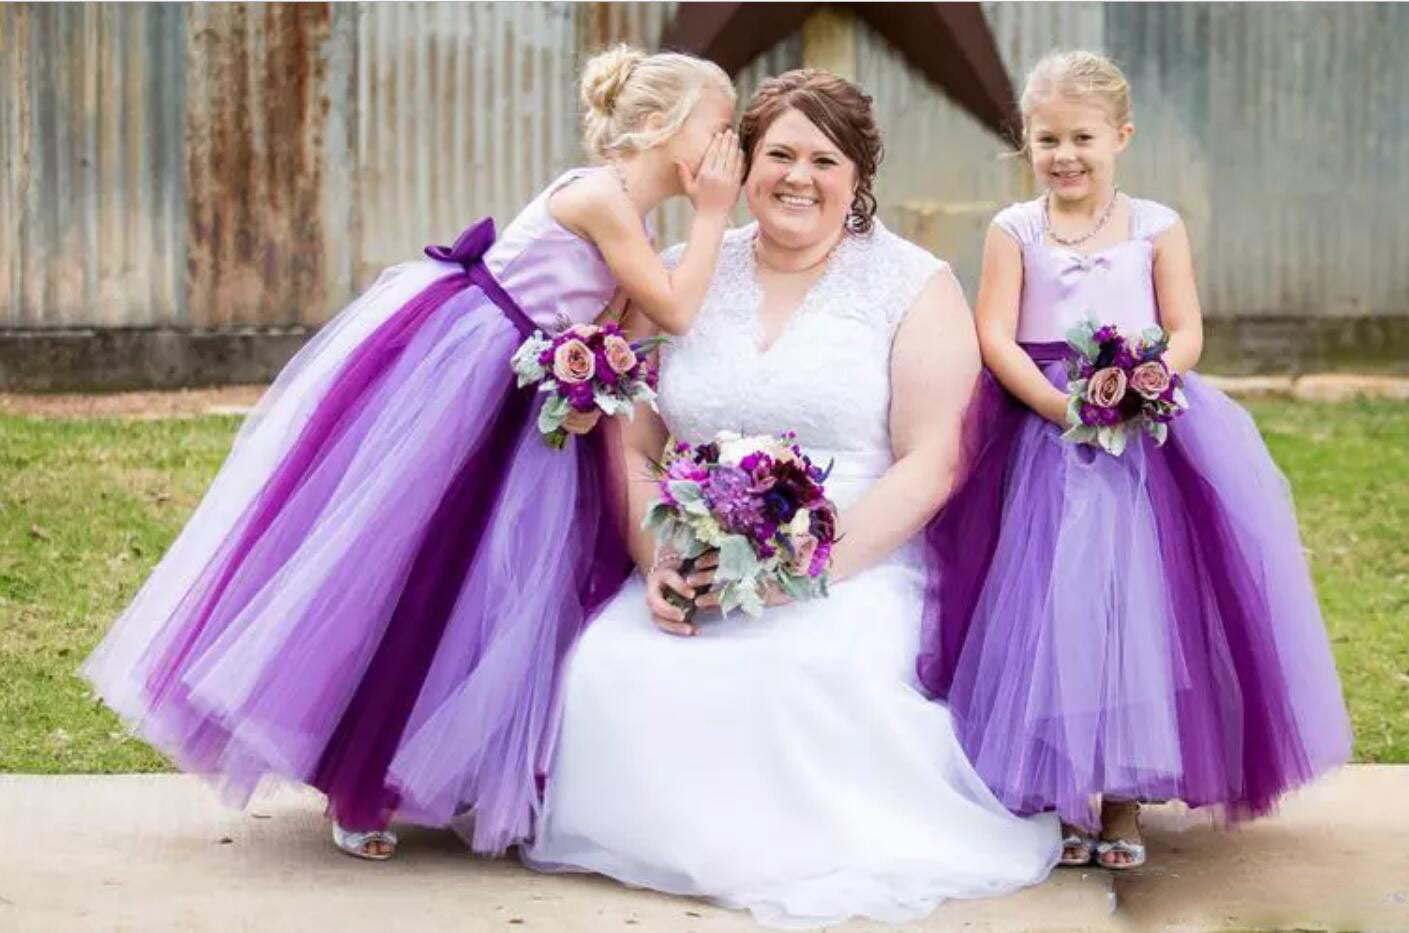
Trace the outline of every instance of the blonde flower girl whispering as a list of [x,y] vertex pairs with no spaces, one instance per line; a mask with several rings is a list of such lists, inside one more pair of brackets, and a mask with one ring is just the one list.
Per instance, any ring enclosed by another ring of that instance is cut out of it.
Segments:
[[[1128,869],[1145,861],[1137,802],[1178,800],[1237,819],[1265,813],[1283,793],[1347,759],[1352,739],[1328,641],[1301,547],[1289,490],[1246,412],[1191,371],[1201,354],[1202,328],[1187,232],[1174,210],[1118,191],[1115,168],[1133,133],[1129,88],[1119,68],[1101,55],[1068,51],[1047,56],[1032,71],[1021,99],[1026,148],[1044,195],[1000,211],[987,235],[976,315],[987,375],[970,422],[978,427],[967,481],[926,532],[934,559],[919,673],[926,687],[949,702],[965,750],[996,795],[1019,814],[1055,809],[1065,823],[1064,862]],[[1067,332],[1090,316],[1132,338],[1156,323],[1170,334],[1164,363],[1182,378],[1190,409],[1171,424],[1163,447],[1141,433],[1120,456],[1060,439],[1067,424]]]
[[[741,182],[742,159],[734,132],[734,89],[717,65],[681,54],[648,55],[622,47],[591,59],[582,78],[587,150],[603,164],[569,171],[550,184],[497,237],[492,220],[475,223],[450,247],[429,247],[429,259],[394,267],[324,327],[284,370],[243,428],[207,495],[138,595],[83,668],[101,697],[182,768],[216,777],[242,803],[266,774],[311,784],[326,793],[335,843],[351,855],[382,860],[394,852],[391,818],[458,829],[476,851],[494,853],[531,836],[539,800],[538,787],[556,732],[554,698],[562,659],[589,618],[624,579],[630,565],[619,525],[608,431],[594,429],[595,413],[577,414],[565,426],[580,437],[556,451],[539,435],[535,392],[515,387],[509,360],[534,328],[554,333],[596,319],[619,293],[668,334],[687,330],[706,290]],[[691,197],[696,210],[684,259],[671,271],[657,259],[642,217],[678,194]]]

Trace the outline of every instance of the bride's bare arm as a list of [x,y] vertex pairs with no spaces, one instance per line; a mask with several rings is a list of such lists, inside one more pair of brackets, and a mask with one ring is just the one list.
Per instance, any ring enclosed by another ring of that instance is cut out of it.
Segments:
[[839,531],[843,535],[833,552],[832,579],[846,579],[882,560],[925,526],[950,494],[960,463],[962,418],[980,371],[980,355],[972,317],[958,282],[947,269],[931,279],[898,328],[892,348],[890,430],[896,462],[853,506],[840,514]]
[[[655,567],[655,543],[653,535],[640,526],[647,508],[659,493],[650,464],[661,457],[669,434],[660,416],[647,408],[639,408],[633,420],[621,425],[623,460],[625,476],[629,551],[633,560],[647,581],[647,604],[658,627],[671,634],[692,635],[695,627],[685,621],[685,613],[665,600],[662,588],[669,587],[687,598],[693,598],[696,592],[672,566]],[[626,330],[634,339],[659,332],[643,314],[628,314],[623,323]]]

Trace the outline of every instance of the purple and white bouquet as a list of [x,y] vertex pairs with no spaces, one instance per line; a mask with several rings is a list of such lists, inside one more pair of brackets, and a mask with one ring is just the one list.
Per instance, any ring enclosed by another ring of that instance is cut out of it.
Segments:
[[694,559],[712,550],[719,551],[714,590],[719,595],[721,610],[726,614],[736,608],[755,618],[763,612],[767,587],[773,584],[796,600],[826,595],[831,551],[837,539],[837,509],[826,496],[824,484],[829,471],[816,467],[794,442],[794,435],[746,436],[722,431],[712,442],[694,447],[683,443],[676,445],[666,462],[658,465],[660,497],[647,511],[642,525],[653,532],[660,546],[686,560],[685,575]]
[[537,330],[517,349],[510,362],[520,388],[536,384],[538,392],[548,395],[539,411],[538,426],[548,445],[561,450],[569,435],[563,424],[573,411],[584,413],[599,409],[608,416],[622,414],[632,419],[637,403],[655,404],[656,371],[647,363],[647,355],[666,338],[653,337],[633,342],[626,340],[615,321],[601,325],[577,323],[552,339]]
[[1068,332],[1067,341],[1077,354],[1067,362],[1069,372],[1067,422],[1069,426],[1062,439],[1075,443],[1094,443],[1112,455],[1121,456],[1132,435],[1145,430],[1159,446],[1166,441],[1170,422],[1189,408],[1178,374],[1172,372],[1162,358],[1168,347],[1168,334],[1157,325],[1146,329],[1135,339],[1125,338],[1113,325],[1102,325],[1092,316]]

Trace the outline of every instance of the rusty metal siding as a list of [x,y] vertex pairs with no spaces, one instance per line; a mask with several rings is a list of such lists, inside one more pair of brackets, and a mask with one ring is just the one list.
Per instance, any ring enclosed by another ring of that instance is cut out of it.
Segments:
[[415,255],[429,241],[450,240],[474,217],[490,213],[505,223],[551,178],[581,161],[577,130],[576,79],[579,10],[571,4],[529,2],[509,4],[369,4],[358,6],[356,99],[350,104],[358,114],[356,153],[361,238],[357,250],[357,285],[365,284],[387,265]]
[[[654,47],[675,5],[526,3],[416,4],[0,4],[0,328],[152,326],[219,328],[313,324],[324,320],[386,265],[415,256],[426,241],[448,239],[483,212],[507,220],[554,175],[581,161],[575,80],[585,55],[616,40]],[[1126,67],[1135,89],[1137,135],[1120,168],[1124,188],[1176,206],[1191,231],[1206,310],[1211,316],[1404,314],[1409,308],[1409,201],[1408,4],[1081,4],[985,4],[1001,53],[1016,84],[1040,55],[1055,46],[1104,48]],[[859,81],[874,95],[888,151],[878,189],[883,220],[949,257],[972,290],[983,229],[999,205],[1034,194],[1033,181],[1001,144],[910,70],[886,44],[862,26],[856,57]],[[803,63],[797,35],[753,63],[737,80],[742,105],[765,76]],[[655,218],[662,244],[686,235],[689,209],[677,203]]]
[[181,322],[185,316],[184,297],[178,287],[184,247],[184,187],[180,163],[184,85],[184,12],[175,5],[0,4],[0,150],[3,154],[3,175],[0,179],[0,326],[28,328]]
[[200,64],[188,74],[185,163],[188,198],[187,302],[191,324],[200,328],[321,322],[331,291],[325,262],[324,239],[336,233],[323,229],[324,132],[328,111],[326,46],[332,35],[331,8],[324,4],[197,4],[187,7],[189,60]]

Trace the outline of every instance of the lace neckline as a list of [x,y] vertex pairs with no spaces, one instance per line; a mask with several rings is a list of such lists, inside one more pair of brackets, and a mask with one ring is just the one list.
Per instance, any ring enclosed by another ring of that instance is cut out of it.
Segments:
[[755,250],[758,227],[756,222],[746,228],[746,235],[741,238],[742,246],[741,268],[743,280],[747,289],[741,306],[747,316],[750,326],[743,329],[755,359],[765,359],[798,328],[800,320],[810,315],[825,294],[828,284],[837,277],[841,257],[850,251],[856,237],[846,232],[825,260],[821,274],[810,284],[795,308],[789,313],[774,338],[765,345],[764,324],[761,311],[765,296],[758,275],[759,266]]

